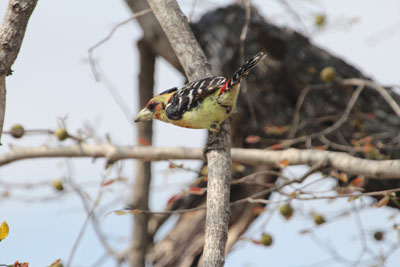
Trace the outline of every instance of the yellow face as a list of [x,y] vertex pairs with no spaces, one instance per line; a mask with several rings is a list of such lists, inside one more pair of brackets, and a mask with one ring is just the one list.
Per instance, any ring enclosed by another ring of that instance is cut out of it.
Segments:
[[236,103],[240,86],[240,84],[237,84],[227,93],[220,95],[218,90],[206,96],[203,100],[199,102],[197,106],[185,112],[179,120],[171,120],[167,118],[165,110],[167,103],[174,93],[174,92],[158,95],[152,98],[142,110],[137,115],[135,122],[156,119],[182,127],[197,129],[207,129],[211,131],[218,131],[219,125],[233,113],[236,107]]
[[145,107],[138,113],[136,117],[135,122],[141,121],[145,121],[153,119],[156,119],[164,121],[168,121],[165,114],[165,110],[166,104],[173,93],[169,93],[169,94],[158,95],[149,100],[149,101]]

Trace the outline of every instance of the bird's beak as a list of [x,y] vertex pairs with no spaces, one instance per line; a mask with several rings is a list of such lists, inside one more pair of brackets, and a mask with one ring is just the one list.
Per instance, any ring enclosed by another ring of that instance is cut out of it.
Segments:
[[153,118],[153,114],[149,109],[145,108],[143,108],[137,115],[135,119],[135,122],[151,120]]

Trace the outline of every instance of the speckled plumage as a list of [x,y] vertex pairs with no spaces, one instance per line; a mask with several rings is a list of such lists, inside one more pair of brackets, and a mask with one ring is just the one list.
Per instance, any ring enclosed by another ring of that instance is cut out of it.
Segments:
[[211,131],[217,131],[221,123],[228,118],[234,112],[238,95],[240,88],[240,82],[259,61],[265,57],[264,53],[260,52],[241,66],[234,74],[231,78],[219,77],[209,77],[191,82],[180,88],[171,88],[153,97],[144,108],[138,114],[135,121],[148,120],[153,118],[179,126],[189,128],[200,129],[205,128]]

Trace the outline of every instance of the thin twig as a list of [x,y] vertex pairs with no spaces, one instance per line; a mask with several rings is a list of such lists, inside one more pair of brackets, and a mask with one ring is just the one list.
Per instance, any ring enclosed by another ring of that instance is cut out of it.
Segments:
[[192,0],[192,4],[190,12],[188,17],[188,21],[191,23],[193,20],[193,18],[195,11],[197,3],[197,0]]
[[282,146],[287,147],[300,142],[304,142],[320,136],[329,134],[333,132],[338,129],[345,123],[349,116],[351,111],[355,104],[360,94],[364,88],[364,85],[360,84],[354,92],[349,101],[342,115],[332,126],[328,127],[321,131],[306,136],[302,136],[294,139],[282,141]]
[[91,69],[96,81],[99,81],[100,79],[96,66],[95,60],[93,58],[93,51],[100,46],[109,40],[117,30],[120,27],[135,19],[148,13],[152,11],[151,10],[150,8],[136,13],[134,15],[127,19],[121,22],[114,26],[107,36],[94,45],[88,49],[89,59]]
[[4,75],[0,75],[0,145],[2,145],[1,142],[1,138],[3,130],[5,117],[6,103],[6,76]]
[[[243,0],[243,4],[245,9],[245,21],[243,25],[240,37],[239,44],[239,48],[240,58],[241,64],[244,64],[245,60],[245,42],[248,30],[251,17],[251,7],[250,0]],[[256,113],[253,105],[249,95],[247,93],[247,82],[248,81],[244,80],[241,83],[241,89],[243,93],[246,103],[247,107],[248,106],[252,122],[255,125],[257,125]]]
[[75,191],[81,199],[86,212],[87,212],[87,216],[76,239],[72,248],[66,265],[67,267],[71,266],[73,258],[90,220],[92,219],[93,227],[102,244],[106,250],[108,254],[112,254],[117,255],[117,254],[110,246],[107,242],[105,237],[101,231],[99,227],[98,223],[95,217],[95,211],[100,201],[104,191],[104,187],[103,184],[105,180],[108,176],[112,169],[113,168],[108,168],[106,174],[102,178],[96,198],[91,207],[87,200],[87,198],[80,188],[77,186],[73,180],[73,169],[70,161],[68,159],[67,164],[69,172],[69,182],[71,186]]
[[292,122],[292,126],[289,133],[288,138],[291,139],[295,137],[299,125],[300,115],[300,111],[303,104],[304,100],[310,89],[307,85],[301,92],[298,98],[295,108],[295,112],[293,116]]
[[120,95],[118,91],[111,81],[100,68],[96,63],[95,59],[93,57],[93,51],[111,38],[118,28],[139,17],[151,12],[151,9],[146,9],[135,14],[129,18],[121,22],[114,26],[108,35],[97,43],[88,49],[88,53],[89,63],[94,77],[97,82],[101,82],[107,89],[110,93],[117,104],[120,107],[129,123],[133,123],[132,114],[128,106],[121,95]]
[[[330,200],[340,198],[362,197],[369,196],[382,196],[387,194],[400,192],[400,188],[378,191],[363,193],[340,194],[331,196],[314,196],[305,198],[297,196],[289,196],[288,198],[275,201],[276,200],[271,200],[255,198],[278,190],[283,187],[295,182],[297,183],[297,179],[291,182],[280,186],[276,186],[256,193],[248,197],[240,199],[230,203],[230,206],[234,206],[246,202],[252,203],[267,204],[273,204],[286,203],[291,200],[294,199],[305,201],[320,200],[326,199]],[[155,211],[135,209],[134,210],[128,209],[118,210],[109,212],[108,214],[115,212],[125,212],[135,214],[146,213],[144,214],[163,215],[168,214],[173,215],[177,215],[190,212],[206,209],[206,206],[199,206],[199,207],[187,209],[181,209],[169,211]]]
[[325,242],[321,240],[316,236],[314,232],[310,232],[310,236],[311,238],[320,248],[325,250],[330,253],[335,260],[342,263],[343,265],[347,265],[351,263],[351,261],[344,257],[339,254],[335,249]]
[[302,20],[300,15],[296,12],[286,0],[279,0],[278,2],[282,4],[285,7],[289,14],[291,14],[293,18],[297,21],[303,30],[306,35],[307,33],[307,29],[304,24]]
[[396,21],[395,23],[388,25],[387,25],[382,29],[378,30],[378,31],[373,33],[368,37],[367,38],[367,42],[371,44],[371,45],[375,45],[384,40],[389,38],[393,38],[395,35],[400,33],[399,29],[400,25],[400,21]]
[[[389,105],[392,109],[396,115],[400,117],[400,103],[397,103],[394,99],[388,92],[388,90],[381,86],[369,80],[354,78],[344,79],[338,82],[339,85],[348,86],[357,86],[356,90],[353,94],[347,105],[345,110],[341,117],[331,126],[319,132],[313,134],[292,139],[285,140],[279,144],[283,147],[289,147],[294,144],[321,137],[321,136],[326,135],[340,128],[342,124],[346,121],[350,113],[362,90],[366,87],[371,88],[377,91]],[[298,129],[299,125],[300,108],[303,103],[305,96],[308,92],[306,89],[302,91],[296,104],[295,113],[292,122],[293,126],[289,134],[289,137],[294,137]],[[327,85],[314,85],[308,86],[310,91],[312,89],[318,89],[316,90],[327,88]]]
[[365,150],[361,147],[354,147],[346,145],[338,144],[328,139],[323,135],[322,134],[319,138],[320,141],[326,145],[333,148],[333,149],[337,149],[343,151],[345,151],[351,153],[363,152]]
[[[272,192],[277,191],[286,186],[295,183],[301,183],[308,177],[312,174],[321,169],[325,168],[328,163],[327,159],[325,158],[313,166],[304,174],[300,178],[296,179],[289,179],[283,183],[256,193],[248,197],[240,199],[236,201],[230,203],[231,206],[246,202],[255,203],[267,204],[278,203],[286,202],[292,199],[305,200],[331,199],[340,198],[344,198],[368,196],[375,196],[386,195],[395,192],[400,192],[400,188],[365,193],[349,194],[342,194],[331,196],[315,196],[304,198],[300,197],[296,195],[290,196],[286,199],[281,200],[277,201],[273,201],[264,199],[256,199],[256,198],[267,194]],[[187,209],[168,211],[156,212],[148,210],[144,210],[134,209],[131,213],[138,213],[161,214],[161,215],[168,214],[180,214],[199,210],[207,208],[205,206],[202,206],[191,209]],[[253,175],[256,175],[260,173],[254,173],[256,174],[248,175],[238,180],[242,182],[244,181]],[[262,173],[263,171],[259,172]]]
[[240,37],[240,58],[241,64],[243,64],[245,59],[245,54],[244,56],[245,48],[245,41],[247,34],[249,26],[249,24],[251,16],[251,11],[250,0],[244,0],[243,2],[245,9],[245,21],[243,25]]
[[388,92],[388,90],[381,86],[369,80],[368,80],[352,78],[350,79],[345,79],[340,82],[345,85],[365,86],[369,87],[376,90],[383,98],[389,105],[396,114],[396,115],[400,117],[400,103],[397,103],[393,98]]
[[[280,176],[278,177],[282,177],[282,173],[276,171],[268,170],[262,170],[264,171],[259,171],[245,176],[241,178],[233,180],[231,183],[232,184],[236,184],[245,183],[251,180],[254,180],[257,176],[262,175],[267,175],[265,174]],[[290,178],[284,177],[285,179],[289,179]]]
[[357,258],[351,267],[357,267],[361,261],[364,255],[368,248],[364,228],[357,206],[352,201],[353,210],[354,210],[353,214],[355,218],[358,230],[359,230],[359,235],[361,239],[362,243],[362,247],[360,252]]

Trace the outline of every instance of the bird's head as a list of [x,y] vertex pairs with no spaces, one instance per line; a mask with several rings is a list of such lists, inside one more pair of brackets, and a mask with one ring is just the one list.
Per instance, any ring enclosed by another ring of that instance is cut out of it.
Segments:
[[157,119],[163,114],[160,114],[164,112],[165,106],[164,102],[160,101],[160,100],[157,95],[156,97],[151,98],[150,100],[142,110],[140,110],[135,119],[135,122],[143,121],[147,121],[153,119],[153,118]]
[[166,121],[165,110],[166,105],[168,101],[171,96],[176,90],[176,88],[174,88],[163,92],[162,93],[151,98],[144,108],[140,110],[135,119],[135,122],[143,121],[147,121],[153,119],[158,119],[164,121]]

